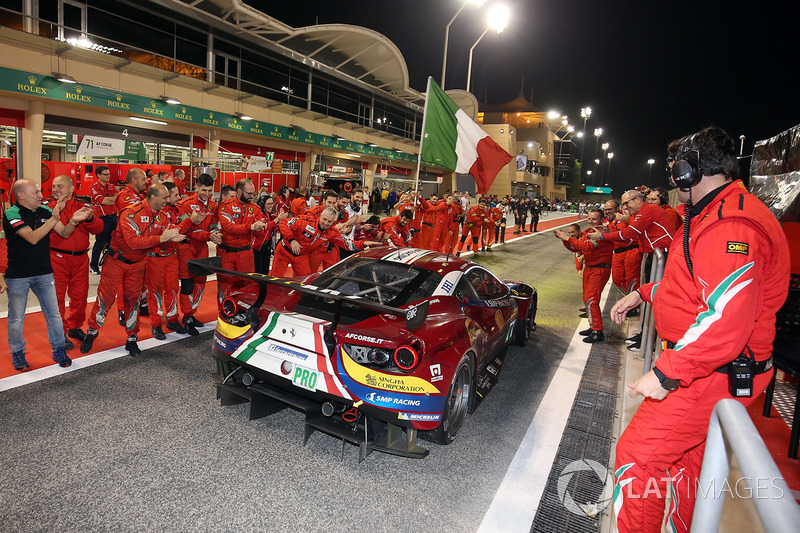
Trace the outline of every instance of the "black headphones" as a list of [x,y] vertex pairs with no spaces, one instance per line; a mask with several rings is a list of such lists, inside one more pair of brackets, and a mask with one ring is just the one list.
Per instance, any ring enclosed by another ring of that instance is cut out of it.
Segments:
[[700,154],[699,149],[694,148],[690,148],[694,139],[694,134],[682,144],[683,150],[681,154],[677,155],[668,178],[670,185],[674,188],[678,188],[687,189],[698,184],[702,178],[702,168],[700,165]]

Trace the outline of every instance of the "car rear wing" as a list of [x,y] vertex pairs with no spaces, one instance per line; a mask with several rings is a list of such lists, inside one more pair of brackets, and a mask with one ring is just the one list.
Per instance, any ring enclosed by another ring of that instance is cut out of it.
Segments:
[[[402,309],[381,304],[368,299],[328,289],[324,289],[311,285],[292,280],[255,273],[245,273],[221,268],[221,257],[211,257],[207,258],[188,260],[189,271],[192,275],[204,277],[213,273],[246,279],[259,284],[259,298],[251,308],[257,313],[266,296],[267,286],[272,285],[279,286],[283,288],[332,300],[336,305],[335,317],[328,329],[332,333],[339,321],[342,304],[346,303],[379,313],[384,313],[403,318],[408,329],[413,331],[421,326],[426,320],[429,309],[429,301],[427,300],[417,305]],[[257,316],[247,318],[252,323],[251,318],[257,320]]]

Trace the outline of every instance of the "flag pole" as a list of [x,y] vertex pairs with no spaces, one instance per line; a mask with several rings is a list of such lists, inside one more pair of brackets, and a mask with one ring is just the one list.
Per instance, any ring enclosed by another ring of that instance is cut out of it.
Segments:
[[[425,128],[431,89],[431,82],[432,78],[430,75],[427,81],[426,96],[423,114],[423,123],[421,133],[417,167],[415,185],[415,190],[419,192],[419,187],[421,163],[421,156],[425,135]],[[416,207],[418,199],[415,195],[414,202],[414,206]]]

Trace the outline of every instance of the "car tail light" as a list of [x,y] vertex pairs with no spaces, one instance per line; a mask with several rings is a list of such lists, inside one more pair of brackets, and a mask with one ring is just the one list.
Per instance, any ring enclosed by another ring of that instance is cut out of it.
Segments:
[[416,367],[420,360],[419,354],[417,352],[414,348],[408,345],[404,345],[397,348],[394,353],[393,358],[395,364],[400,370],[409,371]]

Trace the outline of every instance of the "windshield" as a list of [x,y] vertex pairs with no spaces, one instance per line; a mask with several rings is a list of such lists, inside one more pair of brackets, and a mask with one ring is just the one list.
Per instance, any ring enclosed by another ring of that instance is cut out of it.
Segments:
[[[335,265],[320,275],[312,284],[319,288],[335,290],[345,294],[357,296],[391,307],[402,307],[430,296],[439,284],[442,278],[440,274],[418,267],[389,261],[377,261],[371,258],[353,258]],[[333,304],[323,296],[305,295],[298,301],[298,306],[306,308],[307,314],[312,309],[333,312]],[[343,314],[356,321],[366,319],[375,313],[344,303]]]

